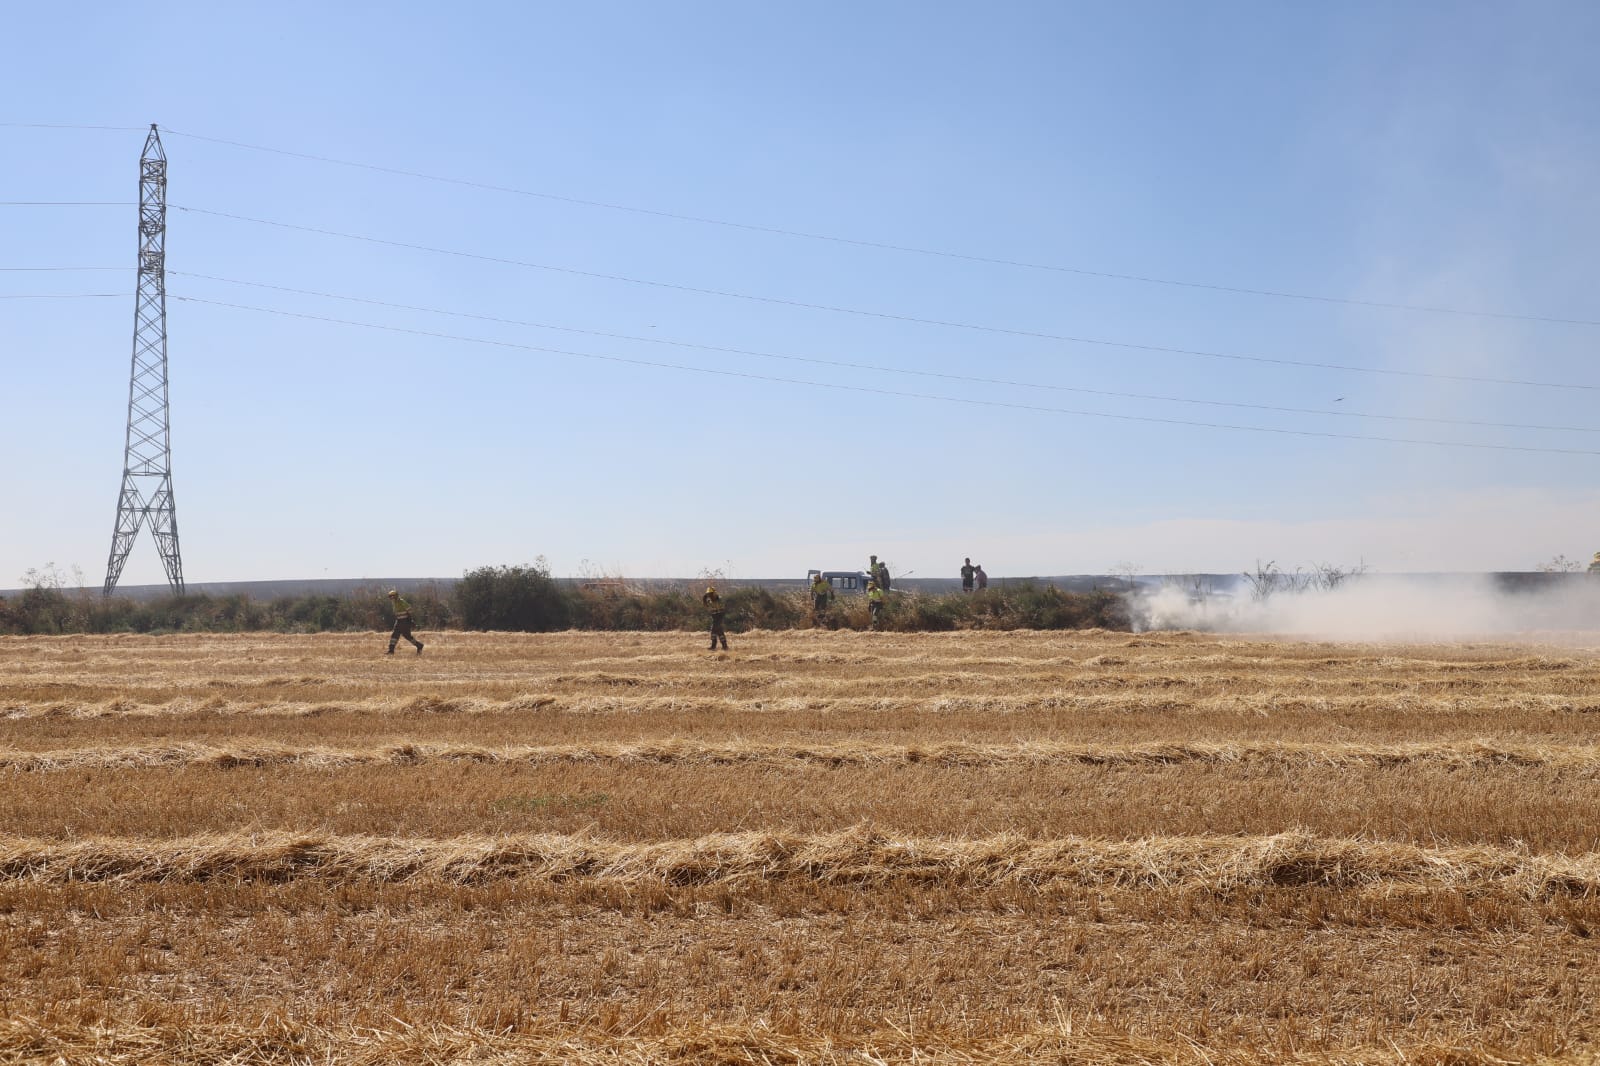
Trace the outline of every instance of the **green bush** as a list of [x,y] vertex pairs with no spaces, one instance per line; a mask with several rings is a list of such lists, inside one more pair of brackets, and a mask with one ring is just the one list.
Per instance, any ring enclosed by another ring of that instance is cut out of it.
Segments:
[[567,628],[571,621],[572,611],[568,598],[543,566],[518,566],[482,567],[467,572],[454,589],[453,600],[460,626],[467,629],[540,632]]
[[[895,593],[887,597],[881,623],[882,628],[906,631],[944,632],[969,627],[964,609],[967,605],[954,595],[926,595],[915,593]],[[867,615],[863,624],[869,624],[871,616]]]
[[[730,628],[775,630],[797,628],[806,623],[810,616],[809,599],[804,593],[776,593],[760,587],[743,587],[731,590],[725,598],[727,606],[727,623]],[[696,603],[700,610],[700,622],[704,624],[708,621],[702,604]]]
[[1131,626],[1125,597],[1118,591],[1102,589],[1078,593],[1063,591],[1050,584],[1042,587],[1026,583],[1007,591],[1011,620],[1007,628],[1022,628],[1048,630],[1097,628],[1127,631]]
[[573,627],[578,629],[660,631],[698,628],[706,622],[705,611],[699,600],[682,589],[629,593],[606,589],[580,589],[570,591]]

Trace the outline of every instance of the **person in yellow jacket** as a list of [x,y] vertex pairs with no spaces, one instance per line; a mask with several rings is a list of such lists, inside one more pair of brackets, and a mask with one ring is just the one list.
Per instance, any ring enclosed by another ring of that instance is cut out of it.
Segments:
[[710,650],[717,650],[719,639],[723,651],[729,650],[724,627],[725,605],[714,586],[708,586],[701,599],[710,616],[710,633],[711,637]]
[[876,581],[868,581],[866,594],[869,610],[871,628],[875,630],[879,627],[880,618],[885,596],[884,591],[878,585]]
[[1600,576],[1600,552],[1596,552],[1587,568],[1587,573],[1591,576]]
[[400,638],[403,637],[415,646],[417,655],[421,653],[425,645],[413,636],[413,619],[410,606],[393,588],[387,594],[395,614],[394,626],[389,639],[387,654],[393,654]]
[[811,593],[813,597],[813,622],[817,622],[823,617],[834,594],[831,583],[818,571],[813,580],[811,586]]

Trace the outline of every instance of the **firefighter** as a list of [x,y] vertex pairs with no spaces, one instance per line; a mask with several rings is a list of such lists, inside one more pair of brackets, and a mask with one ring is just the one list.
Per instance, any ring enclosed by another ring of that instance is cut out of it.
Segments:
[[387,594],[395,616],[393,629],[390,635],[388,647],[386,654],[393,655],[400,637],[403,637],[415,646],[417,654],[421,654],[425,645],[413,636],[413,620],[410,605],[398,594],[397,590],[391,589]]
[[884,592],[878,585],[876,581],[868,581],[866,595],[868,603],[870,618],[870,627],[874,630],[879,628],[880,617],[884,601]]
[[831,584],[818,570],[811,584],[811,592],[814,601],[813,618],[814,622],[820,621],[827,609],[830,601],[833,597],[833,589]]
[[708,586],[701,599],[710,614],[710,650],[717,651],[719,639],[723,651],[729,650],[724,627],[725,605],[714,586]]

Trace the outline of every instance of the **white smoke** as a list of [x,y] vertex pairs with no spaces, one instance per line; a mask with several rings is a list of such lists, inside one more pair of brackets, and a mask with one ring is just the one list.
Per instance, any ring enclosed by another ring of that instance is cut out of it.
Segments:
[[1600,642],[1600,579],[1575,574],[1541,575],[1431,575],[1411,577],[1366,576],[1349,580],[1331,589],[1277,590],[1258,597],[1246,583],[1222,594],[1191,583],[1171,583],[1130,593],[1130,609],[1138,629],[1175,629],[1364,641],[1411,641],[1518,638],[1567,642],[1586,634]]

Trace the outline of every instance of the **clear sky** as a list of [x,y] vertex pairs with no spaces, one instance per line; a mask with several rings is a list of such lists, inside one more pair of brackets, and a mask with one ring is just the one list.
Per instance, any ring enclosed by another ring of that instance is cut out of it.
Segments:
[[[9,459],[0,528],[0,587],[47,563],[102,582],[122,465],[135,280],[137,161],[149,123],[159,123],[170,162],[168,271],[173,472],[185,573],[190,582],[458,573],[478,565],[548,560],[555,574],[770,577],[862,564],[870,551],[919,576],[952,576],[966,555],[996,576],[1104,572],[1124,562],[1151,573],[1362,563],[1386,571],[1522,569],[1600,549],[1597,250],[1600,246],[1600,9],[1591,3],[640,3],[18,5],[8,13],[0,93],[0,200],[113,202],[122,206],[0,206],[0,443]],[[122,583],[164,581],[152,538],[142,532]]]

